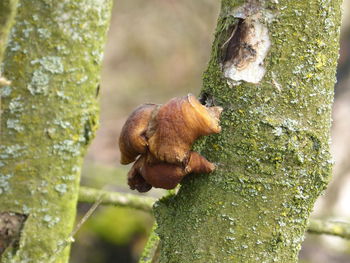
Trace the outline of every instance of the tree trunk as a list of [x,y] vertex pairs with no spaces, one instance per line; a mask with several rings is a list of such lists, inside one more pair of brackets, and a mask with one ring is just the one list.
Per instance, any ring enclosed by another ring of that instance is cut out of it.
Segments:
[[189,262],[297,262],[298,254],[314,202],[326,187],[331,175],[331,157],[329,151],[332,100],[338,51],[338,41],[340,21],[340,0],[277,1],[239,0],[223,0],[212,51],[212,56],[207,70],[204,74],[204,85],[201,96],[203,103],[219,105],[224,108],[221,134],[203,138],[195,148],[218,166],[216,172],[208,175],[188,176],[177,195],[163,199],[154,206],[161,243],[160,263]]
[[97,1],[79,0],[62,1],[46,0],[28,1],[20,0],[17,11],[16,23],[12,29],[8,46],[4,59],[2,73],[12,84],[1,89],[2,103],[0,161],[0,247],[3,251],[1,262],[68,262],[69,246],[67,240],[70,236],[75,218],[82,158],[89,143],[94,136],[98,120],[98,109],[99,75],[106,33],[109,22],[112,0]]

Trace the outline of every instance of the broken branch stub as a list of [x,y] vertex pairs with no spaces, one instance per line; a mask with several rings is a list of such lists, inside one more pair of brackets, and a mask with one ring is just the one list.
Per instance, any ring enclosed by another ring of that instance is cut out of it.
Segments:
[[259,12],[252,14],[242,14],[240,9],[233,15],[236,19],[236,23],[228,29],[231,31],[229,37],[222,46],[222,54],[221,59],[223,74],[229,80],[231,84],[236,85],[243,81],[244,81],[256,84],[260,82],[265,74],[264,60],[269,50],[271,43],[267,27],[260,21],[262,16]]

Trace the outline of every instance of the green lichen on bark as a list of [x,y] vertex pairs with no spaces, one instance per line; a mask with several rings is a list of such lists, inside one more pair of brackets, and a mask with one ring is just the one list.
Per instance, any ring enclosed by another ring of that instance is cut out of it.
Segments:
[[[332,161],[329,151],[329,136],[331,121],[331,111],[337,59],[341,1],[322,0],[300,1],[243,1],[223,0],[209,66],[204,75],[203,94],[216,104],[224,108],[221,134],[207,137],[195,146],[206,157],[218,165],[214,174],[187,177],[177,196],[165,198],[154,205],[161,245],[160,263],[189,262],[297,262],[297,258],[314,202],[326,187],[330,178]],[[235,28],[242,16],[237,10],[243,5],[253,13],[259,15],[259,22],[268,28],[271,46],[264,62],[266,72],[262,80],[256,84],[243,81],[239,84],[224,78],[221,63],[223,45],[230,36],[229,29]]]
[[[7,249],[0,262],[47,262],[70,235],[74,222],[79,183],[81,162],[87,146],[93,137],[97,127],[98,113],[96,90],[99,84],[99,75],[106,33],[108,27],[112,0],[67,0],[63,1],[41,0],[39,1],[19,1],[16,22],[12,29],[1,72],[12,84],[1,89],[2,102],[0,160],[0,211],[10,211],[27,215],[27,220],[22,231],[18,247]],[[67,262],[69,249],[55,256],[54,262]]]

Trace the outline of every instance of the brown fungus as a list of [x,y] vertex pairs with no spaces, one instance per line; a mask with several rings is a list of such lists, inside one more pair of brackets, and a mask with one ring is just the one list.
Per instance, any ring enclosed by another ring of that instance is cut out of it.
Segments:
[[147,128],[153,112],[158,106],[154,104],[143,104],[134,110],[129,117],[123,127],[120,135],[119,142],[119,146],[121,154],[121,164],[128,164],[134,162],[137,156],[145,152],[148,144],[145,135]]
[[164,162],[158,161],[152,157],[152,161],[149,160],[149,155],[141,155],[132,167],[128,174],[128,183],[131,189],[136,189],[140,192],[147,192],[152,187],[167,189],[172,189],[176,187],[187,174],[194,173],[198,174],[201,173],[209,173],[215,170],[215,165],[211,163],[202,156],[196,152],[191,151],[185,166],[176,164],[171,164]]
[[222,111],[222,107],[205,107],[192,95],[190,94],[184,97],[175,98],[163,105],[146,104],[139,107],[130,115],[123,128],[119,140],[119,144],[121,152],[121,163],[125,164],[133,162],[139,154],[140,156],[134,164],[128,174],[128,183],[131,189],[135,189],[141,192],[148,192],[152,187],[168,189],[173,189],[182,179],[186,175],[192,173],[211,173],[216,167],[199,154],[190,150],[194,142],[198,137],[220,132],[219,118]]
[[204,107],[193,95],[189,94],[186,97],[174,98],[159,108],[156,115],[151,120],[147,130],[146,137],[148,138],[149,150],[156,159],[170,163],[181,163],[188,157],[191,147],[195,140],[202,136],[221,132],[221,128],[219,124],[219,118],[222,111],[222,107]]

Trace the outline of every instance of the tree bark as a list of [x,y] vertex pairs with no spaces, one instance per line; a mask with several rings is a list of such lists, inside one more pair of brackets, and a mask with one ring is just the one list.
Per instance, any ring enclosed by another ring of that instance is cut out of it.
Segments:
[[[98,120],[98,108],[99,74],[112,2],[111,0],[92,1],[84,0],[57,1],[51,0],[38,0],[36,1],[19,1],[15,25],[13,26],[8,46],[4,58],[2,73],[12,84],[1,89],[2,102],[0,160],[0,247],[3,246],[2,262],[67,262],[69,250],[66,240],[70,236],[75,218],[82,158],[89,143],[94,136]],[[15,229],[18,234],[11,236],[5,235]]]
[[160,263],[189,262],[297,262],[298,255],[314,202],[326,187],[330,179],[332,161],[329,151],[329,145],[333,91],[338,53],[338,44],[341,0],[278,1],[238,0],[223,0],[208,68],[204,75],[204,85],[201,95],[203,103],[224,107],[221,134],[204,138],[194,147],[218,166],[214,174],[187,177],[177,195],[163,199],[154,205],[161,245]]

